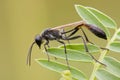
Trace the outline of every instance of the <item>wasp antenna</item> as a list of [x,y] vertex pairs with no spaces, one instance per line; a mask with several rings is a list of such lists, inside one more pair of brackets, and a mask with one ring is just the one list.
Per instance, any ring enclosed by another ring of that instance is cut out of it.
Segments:
[[28,52],[26,64],[30,66],[31,64],[31,56],[32,48],[35,43],[35,40],[31,45]]

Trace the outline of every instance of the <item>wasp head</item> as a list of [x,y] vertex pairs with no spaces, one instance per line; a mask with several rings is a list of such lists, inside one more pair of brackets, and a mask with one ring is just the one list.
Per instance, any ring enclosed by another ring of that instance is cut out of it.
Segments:
[[42,41],[42,37],[39,35],[38,34],[35,38],[35,41],[39,48],[41,48]]
[[28,63],[30,67],[31,64],[31,54],[33,46],[35,43],[37,44],[40,49],[42,42],[42,37],[39,35],[38,34],[35,38],[35,40],[31,45],[29,49],[29,51],[27,57],[27,65]]

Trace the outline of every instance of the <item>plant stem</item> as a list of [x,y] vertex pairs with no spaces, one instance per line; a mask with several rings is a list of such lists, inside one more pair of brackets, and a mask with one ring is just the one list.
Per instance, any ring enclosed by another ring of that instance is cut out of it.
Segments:
[[[99,63],[95,63],[94,66],[93,71],[91,75],[89,80],[95,80],[95,74],[98,69],[100,66],[100,64]],[[118,30],[116,29],[114,34],[110,40],[108,40],[108,42],[106,46],[107,49],[112,41],[113,42],[116,38],[118,31],[120,31],[120,27]],[[101,51],[101,54],[99,58],[99,61],[102,62],[104,58],[108,51],[109,50],[103,50],[105,51]]]
[[[95,73],[98,69],[100,66],[100,64],[99,63],[95,63],[92,74],[91,75],[89,80],[94,80],[95,78]],[[106,50],[104,51],[102,51],[100,56],[99,59],[100,63],[102,61],[108,51]]]

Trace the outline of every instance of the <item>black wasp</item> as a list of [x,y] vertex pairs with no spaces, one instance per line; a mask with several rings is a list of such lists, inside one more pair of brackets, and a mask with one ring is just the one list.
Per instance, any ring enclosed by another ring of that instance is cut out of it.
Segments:
[[[41,45],[42,43],[43,45],[43,41],[47,41],[44,43],[45,52],[46,50],[47,53],[47,46],[49,47],[49,41],[54,40],[55,40],[60,43],[64,45],[64,50],[66,58],[66,62],[68,66],[69,69],[68,57],[67,59],[67,53],[66,46],[64,40],[72,40],[80,38],[83,40],[84,46],[87,53],[89,53],[89,55],[97,62],[104,65],[104,64],[100,62],[92,56],[91,52],[90,54],[86,44],[86,42],[92,43],[93,45],[93,43],[89,41],[83,29],[82,30],[83,25],[85,27],[98,37],[103,39],[107,39],[105,32],[101,30],[101,29],[96,26],[92,24],[88,24],[84,21],[79,21],[77,22],[71,23],[59,26],[52,28],[47,29],[42,32],[41,34],[36,36],[34,41],[30,47],[27,58],[27,64],[31,65],[31,56],[32,48],[34,44],[37,44],[40,49]],[[77,26],[72,29],[68,31],[61,31],[61,29],[63,29],[67,27],[71,26]],[[74,36],[74,34],[79,30],[81,30],[83,32],[84,36],[84,37],[80,35]],[[48,52],[47,54],[48,58],[48,62],[49,61],[49,57]],[[68,33],[70,34],[66,36],[66,33]],[[85,36],[85,40],[84,38]]]

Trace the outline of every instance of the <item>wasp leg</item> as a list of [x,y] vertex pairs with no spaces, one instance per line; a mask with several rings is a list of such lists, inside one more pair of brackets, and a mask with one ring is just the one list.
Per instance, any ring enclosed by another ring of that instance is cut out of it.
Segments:
[[[66,38],[67,37],[66,33],[68,33],[64,31],[66,30],[62,29],[62,36],[63,34]],[[70,45],[70,41],[68,40],[67,41]]]
[[67,52],[65,43],[63,41],[57,40],[58,42],[64,45],[64,49],[66,60],[66,62],[67,64],[69,70],[70,68],[68,60]]
[[90,41],[89,40],[87,36],[82,28],[80,28],[84,36],[86,41],[89,43],[93,44],[95,44]]
[[48,53],[47,52],[47,47],[46,46],[50,47],[49,46],[48,43],[49,45],[49,40],[46,40],[46,43],[44,44],[44,48],[46,52],[48,59],[49,62],[50,60],[50,58]]
[[105,64],[97,60],[89,51],[86,43],[83,37],[84,36],[74,36],[74,37],[63,39],[66,40],[73,40],[78,38],[82,38],[86,52],[90,55],[92,59],[101,64],[105,66],[107,66]]
[[[82,24],[75,27],[75,28],[65,32],[62,34],[69,33],[70,33],[70,34],[66,37],[70,37],[76,33],[80,28],[80,27],[84,25],[85,24]],[[73,32],[71,33],[69,32]]]
[[71,37],[72,36],[79,30],[78,26],[76,27],[72,30],[69,31],[74,31],[67,36],[67,37]]
[[[82,28],[80,28],[87,42],[92,44],[95,45],[93,42],[89,41],[88,37],[87,36]],[[101,47],[98,47],[103,50],[108,50],[109,52],[109,49]]]
[[71,29],[71,30],[63,32],[61,33],[64,34],[74,31],[76,29]]
[[[94,59],[97,62],[99,63],[106,66],[106,65],[99,61],[91,53],[90,54],[87,45],[86,45],[86,41],[89,42],[89,43],[94,44],[88,40],[87,36],[86,36],[85,32],[82,30],[82,28],[81,28],[81,31],[82,31],[85,37],[85,39],[83,38],[83,36],[74,36],[74,37],[70,37],[75,34],[80,29],[80,26],[82,26],[82,25],[79,25],[73,29],[66,32],[66,33],[72,32],[71,34],[66,37],[66,38],[64,38],[63,40],[73,40],[73,39],[82,38],[86,52],[92,57],[92,59]],[[85,41],[85,40],[87,40]],[[73,32],[72,31],[73,31]]]
[[61,39],[63,40],[72,40],[80,38],[80,36],[75,36],[73,37],[65,37]]

